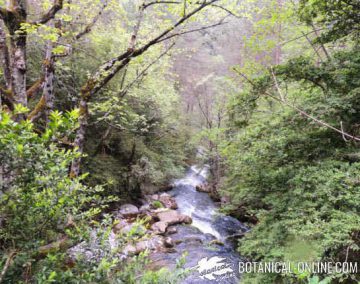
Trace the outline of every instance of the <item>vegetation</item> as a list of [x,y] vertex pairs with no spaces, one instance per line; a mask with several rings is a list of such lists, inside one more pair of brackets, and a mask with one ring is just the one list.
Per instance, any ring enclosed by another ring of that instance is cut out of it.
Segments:
[[[108,241],[119,221],[113,212],[123,203],[141,204],[141,200],[166,188],[172,179],[179,177],[190,164],[196,162],[195,153],[200,147],[206,154],[202,162],[210,166],[209,184],[204,190],[221,203],[222,210],[246,223],[252,229],[239,241],[237,249],[242,256],[254,261],[306,261],[357,262],[359,258],[360,155],[358,150],[360,139],[360,47],[359,43],[360,5],[358,0],[302,0],[298,1],[270,0],[147,1],[83,0],[68,1],[0,0],[0,283],[176,283],[188,272],[182,268],[186,260],[181,259],[171,276],[165,268],[155,272],[150,269],[148,252],[118,257],[136,240],[143,240],[147,235],[145,230],[116,234],[117,248],[113,249]],[[358,283],[358,274],[296,274],[245,274],[241,283]],[[90,242],[95,231],[102,254],[91,260],[71,257],[68,249],[82,242]],[[148,205],[159,211],[165,210],[164,202],[154,199]],[[147,221],[134,218],[135,227],[151,227]]]
[[[349,261],[356,262],[359,258],[359,185],[357,175],[359,168],[359,162],[357,154],[359,131],[357,121],[360,82],[357,75],[359,71],[359,51],[357,34],[358,30],[354,24],[344,29],[345,22],[357,22],[356,3],[349,1],[301,1],[298,12],[306,23],[318,29],[326,29],[324,33],[311,39],[311,44],[319,53],[315,56],[304,55],[290,58],[282,64],[271,68],[259,75],[241,74],[248,87],[233,100],[231,110],[233,126],[230,126],[231,140],[223,149],[229,171],[227,183],[223,190],[223,194],[230,197],[231,203],[227,209],[246,213],[256,219],[256,224],[240,244],[239,251],[254,260],[305,261]],[[295,280],[288,275],[259,275],[248,276],[244,283],[291,283]],[[332,283],[356,283],[355,275],[334,275],[327,279]],[[331,22],[337,22],[327,31],[327,25]],[[239,72],[245,72],[239,68]]]

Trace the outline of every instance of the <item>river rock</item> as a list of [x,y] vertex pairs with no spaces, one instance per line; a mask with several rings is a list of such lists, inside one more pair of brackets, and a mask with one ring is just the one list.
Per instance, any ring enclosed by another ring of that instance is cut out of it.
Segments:
[[190,224],[192,223],[192,219],[189,216],[181,214],[174,210],[169,210],[165,211],[161,211],[158,213],[157,214],[158,219],[161,221],[165,222],[169,225],[173,225],[183,223]]
[[174,209],[177,209],[178,207],[177,203],[176,202],[175,198],[170,195],[166,193],[162,193],[159,197],[158,201],[159,200],[166,208]]
[[126,221],[127,220],[121,219],[116,220],[119,222],[115,225],[114,224],[113,231],[116,235],[117,234],[125,227],[130,224]]
[[135,246],[130,244],[127,244],[123,250],[123,253],[126,255],[133,255],[137,254],[137,250]]
[[150,204],[146,204],[142,205],[139,209],[140,213],[146,213],[151,210]]
[[169,184],[161,187],[161,191],[168,191],[172,190],[175,186],[174,184]]
[[167,237],[164,239],[164,245],[166,248],[170,248],[174,247],[174,243],[172,239],[173,238]]
[[136,243],[135,248],[135,254],[140,254],[140,253],[145,251],[146,250],[153,250],[151,251],[157,250],[161,250],[165,245],[165,241],[163,237],[157,236],[153,236],[152,238],[145,240],[139,241],[141,242]]
[[163,221],[159,221],[155,223],[151,226],[151,230],[156,234],[163,234],[165,233],[168,226],[168,223]]
[[171,226],[167,228],[166,233],[169,234],[173,234],[177,233],[177,228],[175,226]]
[[159,195],[158,194],[154,194],[150,196],[150,198],[152,201],[157,200],[159,200]]
[[139,214],[139,210],[135,205],[129,204],[125,204],[121,206],[120,206],[119,210],[119,214],[120,214],[126,218],[130,217],[134,217],[138,215]]
[[211,241],[210,241],[209,245],[217,245],[224,246],[224,243],[222,241],[215,239]]
[[196,185],[196,190],[200,192],[210,193],[211,191],[210,186],[207,184],[198,184],[200,185]]

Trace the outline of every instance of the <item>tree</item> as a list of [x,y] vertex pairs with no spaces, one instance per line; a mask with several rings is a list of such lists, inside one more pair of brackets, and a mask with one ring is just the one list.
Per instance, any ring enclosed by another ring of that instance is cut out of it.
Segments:
[[[56,0],[51,8],[38,19],[28,22],[28,8],[25,0],[13,0],[8,2],[8,8],[0,7],[0,16],[6,27],[9,33],[10,39],[10,46],[9,51],[5,50],[8,48],[6,44],[2,44],[3,53],[6,57],[8,53],[8,59],[3,60],[4,65],[4,70],[6,70],[7,76],[5,76],[7,89],[1,88],[1,94],[5,97],[5,101],[9,102],[10,108],[14,108],[10,104],[22,104],[25,108],[28,104],[26,79],[27,65],[26,50],[27,36],[26,25],[41,25],[45,24],[55,17],[56,13],[62,9],[63,5],[63,0]],[[5,32],[2,30],[1,34],[3,43],[6,43]]]

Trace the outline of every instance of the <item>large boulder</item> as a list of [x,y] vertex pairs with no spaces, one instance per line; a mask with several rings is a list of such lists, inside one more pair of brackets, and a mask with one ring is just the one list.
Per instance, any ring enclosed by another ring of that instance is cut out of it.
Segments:
[[159,197],[159,199],[158,199],[164,206],[164,207],[172,209],[177,209],[178,207],[175,198],[170,195],[166,193],[162,193]]
[[167,210],[165,211],[161,211],[157,213],[157,216],[160,222],[161,221],[165,222],[169,225],[173,225],[183,223],[187,224],[191,224],[193,222],[192,221],[191,217],[187,216],[188,215],[181,214],[174,210]]
[[121,206],[120,206],[119,210],[119,214],[124,217],[126,218],[135,217],[140,213],[138,208],[134,205],[130,204],[125,204]]

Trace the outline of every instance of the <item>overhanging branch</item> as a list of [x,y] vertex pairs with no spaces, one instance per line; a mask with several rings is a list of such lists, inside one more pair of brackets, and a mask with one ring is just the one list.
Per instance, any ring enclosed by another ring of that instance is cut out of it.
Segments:
[[108,5],[108,1],[105,1],[100,10],[98,13],[86,27],[76,35],[75,34],[75,39],[78,40],[85,35],[90,32],[97,22],[101,16],[105,9]]
[[63,0],[55,0],[55,1],[52,7],[43,15],[42,16],[38,21],[32,22],[32,24],[45,24],[49,21],[55,17],[56,13],[62,9],[63,7]]
[[177,1],[153,1],[148,3],[147,3],[143,5],[143,9],[145,9],[149,7],[150,6],[157,4],[180,4],[183,2]]

